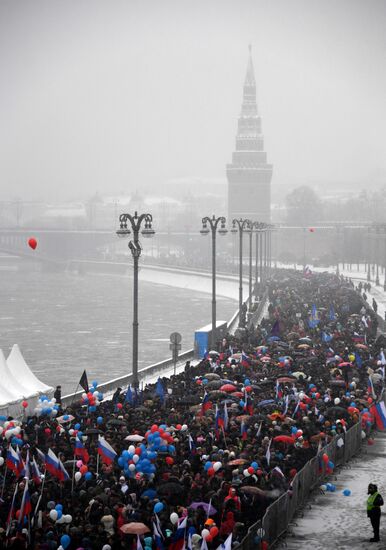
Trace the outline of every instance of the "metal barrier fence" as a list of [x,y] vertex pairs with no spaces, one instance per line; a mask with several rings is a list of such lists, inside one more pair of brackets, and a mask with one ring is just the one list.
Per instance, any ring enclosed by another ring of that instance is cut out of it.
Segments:
[[[251,526],[243,541],[234,550],[255,550],[259,548],[262,540],[267,541],[269,548],[273,547],[277,540],[285,533],[297,510],[305,504],[312,490],[323,483],[326,478],[326,466],[321,457],[325,452],[336,467],[344,464],[361,450],[362,436],[362,430],[360,422],[349,429],[346,433],[338,435],[301,469],[293,479],[290,490],[283,494],[268,507],[263,518]],[[339,440],[343,440],[343,446]]]

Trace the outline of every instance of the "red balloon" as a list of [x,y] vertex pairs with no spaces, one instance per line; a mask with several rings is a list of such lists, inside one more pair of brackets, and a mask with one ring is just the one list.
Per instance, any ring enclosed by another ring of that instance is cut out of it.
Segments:
[[262,541],[261,544],[261,550],[268,550],[268,542],[266,541]]
[[212,542],[213,538],[211,534],[209,534],[205,537],[205,541],[208,542]]
[[23,408],[27,408],[28,406],[28,402],[24,400],[22,403]]
[[28,241],[28,245],[34,250],[36,249],[37,245],[37,240],[33,237],[31,237]]
[[151,426],[151,433],[153,433],[157,431],[158,431],[158,425],[155,425],[155,424]]
[[250,392],[252,391],[252,387],[250,386],[246,386],[245,389],[245,391],[249,393]]
[[215,471],[213,467],[209,468],[207,472],[209,476],[213,476],[215,475]]
[[118,409],[122,409],[123,407],[122,403],[117,403],[117,407]]
[[213,526],[210,530],[210,536],[211,534],[212,538],[214,538],[218,535],[219,531],[218,527],[217,526]]
[[182,425],[181,424],[177,424],[176,427],[177,430],[181,430]]
[[250,475],[254,474],[255,471],[253,467],[251,466],[247,468],[249,469],[248,470],[249,474],[252,474]]
[[166,456],[166,460],[165,458],[167,464],[170,465],[170,466],[174,464],[174,460],[173,458],[168,456],[167,458]]
[[45,428],[44,432],[45,432],[46,435],[50,435],[51,433],[51,432],[50,428]]
[[139,447],[138,446],[135,450],[135,454],[137,455],[141,455],[142,451],[143,450]]
[[322,457],[323,462],[327,464],[329,462],[329,458],[327,454],[325,452]]
[[79,468],[81,469],[79,470],[82,475],[83,475],[88,472],[88,468],[87,465],[83,465]]

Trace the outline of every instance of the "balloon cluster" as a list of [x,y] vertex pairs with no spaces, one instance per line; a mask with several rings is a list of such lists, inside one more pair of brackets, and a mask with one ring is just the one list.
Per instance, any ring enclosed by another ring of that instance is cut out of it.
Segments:
[[50,418],[54,418],[58,412],[59,406],[56,402],[56,399],[54,398],[49,399],[47,396],[44,395],[39,397],[37,404],[34,410],[34,414],[39,417],[42,416],[46,416]]
[[[9,421],[5,420],[3,426],[0,426],[0,435],[6,439],[6,440],[11,442],[14,447],[18,446],[22,446],[24,443],[23,439],[20,438],[21,430],[21,423],[16,420]],[[0,421],[5,418],[7,417],[0,417]]]
[[81,397],[81,405],[87,405],[90,412],[96,412],[97,408],[100,404],[103,399],[103,394],[97,390],[98,382],[94,380],[90,389],[88,393],[84,392]]
[[[63,505],[59,503],[56,505],[54,501],[50,501],[47,505],[48,509],[50,510],[49,514],[49,518],[56,523],[61,524],[70,524],[72,521],[72,516],[69,514],[63,514]],[[62,546],[65,548],[62,541],[61,542]],[[67,545],[68,546],[70,540]]]
[[216,472],[220,470],[222,467],[222,463],[219,461],[214,462],[207,460],[204,465],[204,470],[207,472],[208,476],[214,476]]

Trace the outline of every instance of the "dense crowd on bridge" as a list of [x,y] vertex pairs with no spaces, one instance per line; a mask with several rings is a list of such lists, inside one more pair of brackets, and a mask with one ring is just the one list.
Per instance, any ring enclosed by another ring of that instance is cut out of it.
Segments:
[[40,407],[39,416],[27,416],[21,421],[9,419],[1,422],[2,475],[0,513],[0,544],[9,548],[106,550],[110,549],[216,549],[225,541],[228,548],[241,542],[248,529],[280,494],[291,489],[292,480],[310,458],[319,452],[320,466],[329,475],[335,466],[323,449],[331,439],[343,435],[355,423],[362,422],[363,437],[368,436],[375,420],[383,422],[375,402],[383,390],[385,360],[381,344],[376,340],[377,318],[350,282],[329,274],[306,274],[284,271],[269,282],[269,313],[260,326],[249,331],[242,330],[220,342],[218,351],[212,350],[195,366],[187,364],[183,373],[139,390],[116,391],[112,399],[103,399],[94,383],[82,400],[53,417],[49,408]]

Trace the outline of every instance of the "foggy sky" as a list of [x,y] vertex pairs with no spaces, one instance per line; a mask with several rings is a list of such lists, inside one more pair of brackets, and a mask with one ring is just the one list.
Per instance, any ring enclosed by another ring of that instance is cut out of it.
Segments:
[[96,192],[111,194],[144,188],[156,192],[168,180],[193,176],[225,180],[225,164],[231,161],[249,46],[251,42],[268,161],[274,165],[273,186],[328,183],[353,184],[359,188],[386,183],[385,129],[386,125],[386,2],[382,0],[273,0],[189,0],[17,0],[0,1],[0,199],[53,200],[84,198]]

